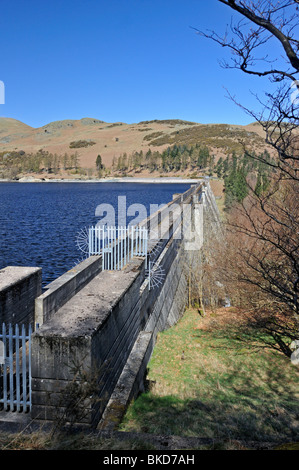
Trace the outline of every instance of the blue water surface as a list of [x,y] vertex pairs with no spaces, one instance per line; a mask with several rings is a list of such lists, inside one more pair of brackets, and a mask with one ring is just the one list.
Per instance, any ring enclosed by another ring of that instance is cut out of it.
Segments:
[[[34,266],[42,268],[44,286],[70,269],[80,261],[84,255],[78,247],[78,240],[86,228],[97,223],[99,219],[95,214],[97,206],[104,204],[111,205],[115,209],[116,221],[117,226],[119,201],[126,202],[127,212],[133,204],[142,204],[150,215],[150,205],[167,203],[172,199],[172,194],[184,192],[190,188],[190,184],[183,184],[157,183],[153,184],[133,183],[4,183],[0,184],[0,269],[9,266]],[[127,224],[137,216],[138,212],[133,216],[126,216]]]

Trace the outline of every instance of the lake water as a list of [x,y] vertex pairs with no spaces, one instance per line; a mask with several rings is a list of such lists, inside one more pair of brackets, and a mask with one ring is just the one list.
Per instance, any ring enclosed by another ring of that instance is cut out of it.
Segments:
[[[142,204],[150,216],[150,204],[165,204],[172,200],[172,194],[184,192],[190,188],[190,184],[183,184],[157,183],[153,184],[133,183],[63,183],[0,183],[0,269],[9,266],[31,266],[42,267],[43,273],[43,286],[60,276],[81,261],[84,255],[79,249],[77,241],[86,228],[97,223],[99,219],[95,215],[96,208],[100,205],[107,204],[115,209],[117,226],[119,201],[126,202],[126,208],[132,208],[132,204]],[[128,223],[139,214],[125,218]]]

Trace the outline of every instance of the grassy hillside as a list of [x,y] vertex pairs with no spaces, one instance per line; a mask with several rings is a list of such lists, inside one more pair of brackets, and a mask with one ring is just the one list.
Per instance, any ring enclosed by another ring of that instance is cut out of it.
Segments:
[[298,392],[299,378],[298,371],[288,358],[259,344],[241,341],[241,334],[246,325],[242,318],[242,311],[232,308],[209,312],[206,317],[200,316],[197,310],[189,310],[176,326],[160,334],[148,370],[149,391],[140,395],[130,406],[120,428],[125,431],[146,432],[151,434],[207,437],[223,440],[223,448],[239,448],[241,440],[243,448],[251,448],[254,443],[269,442],[274,448],[286,441],[299,441],[298,412]]
[[[33,128],[13,119],[0,118],[0,156],[5,158],[0,160],[0,171],[3,177],[10,177],[10,173],[20,175],[31,173],[49,174],[54,171],[46,165],[33,165],[34,169],[27,168],[27,158],[39,160],[40,154],[47,154],[58,162],[55,174],[61,177],[68,177],[70,168],[66,169],[62,162],[66,154],[70,157],[76,150],[77,160],[77,169],[81,169],[81,175],[97,176],[96,159],[100,154],[107,174],[115,173],[114,162],[125,154],[132,158],[136,153],[145,155],[148,151],[163,153],[167,148],[177,146],[207,147],[216,160],[220,157],[224,158],[229,154],[235,152],[239,153],[244,151],[244,144],[248,149],[262,152],[267,148],[260,126],[255,125],[243,126],[220,124],[209,124],[205,125],[176,119],[144,121],[134,124],[118,123],[106,123],[100,120],[91,118],[85,118],[78,120],[55,121],[38,128]],[[145,176],[154,171],[156,176],[161,172],[161,168],[148,169],[141,165],[138,168],[135,164],[130,170],[133,176],[135,171],[141,172]],[[188,171],[193,169],[191,164]]]
[[168,134],[154,136],[153,134],[146,137],[146,140],[150,140],[150,145],[155,146],[178,144],[176,145],[194,145],[199,144],[216,150],[217,149],[225,152],[243,152],[244,146],[257,149],[265,147],[265,143],[263,138],[255,132],[249,131],[245,129],[224,124],[216,124],[214,125],[194,125],[191,127],[174,131]]

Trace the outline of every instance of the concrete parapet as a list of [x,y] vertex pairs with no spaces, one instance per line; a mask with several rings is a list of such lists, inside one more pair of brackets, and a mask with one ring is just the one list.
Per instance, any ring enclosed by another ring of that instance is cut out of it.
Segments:
[[34,326],[34,308],[35,298],[41,294],[42,290],[42,268],[14,266],[9,266],[0,270],[0,322],[9,323],[13,325],[17,324],[21,324]]
[[35,323],[41,325],[50,319],[52,315],[75,295],[102,270],[102,258],[99,256],[94,256],[85,260],[46,286],[46,291],[35,300]]
[[92,425],[98,419],[110,395],[123,368],[140,330],[140,312],[138,307],[140,286],[144,278],[144,260],[136,260],[122,271],[105,271],[100,273],[90,282],[74,297],[62,307],[32,335],[32,380],[33,384],[32,399],[32,417],[37,419],[54,420],[57,415],[57,407],[63,408],[63,390],[73,379],[74,360],[84,371],[101,370],[98,379],[99,395],[102,399],[90,404],[90,412],[87,411],[85,419],[87,424]]

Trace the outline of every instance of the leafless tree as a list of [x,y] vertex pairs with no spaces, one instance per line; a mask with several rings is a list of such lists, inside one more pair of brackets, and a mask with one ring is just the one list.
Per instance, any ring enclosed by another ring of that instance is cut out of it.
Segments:
[[220,260],[223,268],[223,274],[232,299],[238,291],[239,297],[237,303],[246,308],[251,315],[252,324],[271,335],[275,340],[275,345],[287,356],[291,355],[290,343],[298,338],[299,303],[298,294],[299,270],[298,236],[299,230],[299,201],[294,189],[295,181],[285,181],[282,186],[281,181],[276,187],[272,186],[272,192],[257,198],[252,192],[241,205],[236,205],[229,215],[225,263]]
[[[299,285],[299,181],[299,126],[299,42],[297,38],[299,27],[299,0],[255,0],[217,0],[237,15],[223,36],[214,31],[204,32],[197,30],[200,35],[213,41],[232,52],[231,60],[222,61],[222,67],[238,69],[247,74],[259,77],[267,77],[271,83],[271,92],[266,93],[266,101],[256,95],[259,112],[250,110],[242,105],[229,93],[231,98],[259,123],[265,131],[266,142],[272,147],[274,159],[263,162],[273,168],[272,180],[266,192],[258,195],[253,186],[248,196],[241,205],[235,207],[228,219],[228,244],[231,248],[230,263],[226,265],[228,277],[234,288],[238,287],[243,294],[243,304],[252,305],[256,315],[256,324],[271,332],[279,349],[289,357],[291,352],[289,345],[292,339],[298,338],[298,325],[295,321],[299,319],[298,297]],[[263,159],[251,153],[244,148],[245,152],[253,158]]]
[[265,131],[266,141],[275,151],[278,159],[270,164],[286,177],[298,180],[299,140],[298,128],[299,118],[299,41],[296,37],[299,27],[299,0],[272,1],[268,0],[217,0],[238,15],[232,20],[230,25],[222,36],[214,31],[201,31],[195,28],[198,34],[210,39],[231,51],[231,60],[221,60],[221,67],[240,70],[246,74],[259,77],[268,77],[271,83],[277,84],[276,90],[266,94],[265,98],[257,97],[261,111],[256,112],[245,107],[229,92],[230,97],[260,124]]

